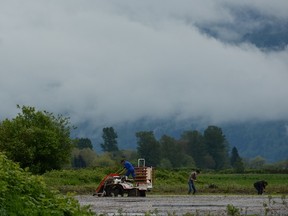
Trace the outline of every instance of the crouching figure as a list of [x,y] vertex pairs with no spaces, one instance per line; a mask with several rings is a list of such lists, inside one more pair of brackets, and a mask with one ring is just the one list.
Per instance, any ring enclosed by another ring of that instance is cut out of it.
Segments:
[[261,195],[265,192],[265,189],[268,184],[266,181],[262,180],[263,181],[258,181],[254,183],[254,186],[260,196]]

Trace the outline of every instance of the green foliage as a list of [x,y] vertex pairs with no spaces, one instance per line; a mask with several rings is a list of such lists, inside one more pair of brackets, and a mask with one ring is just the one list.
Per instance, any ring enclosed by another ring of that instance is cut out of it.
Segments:
[[8,158],[19,163],[22,168],[28,167],[32,173],[43,173],[48,170],[59,169],[66,163],[70,162],[70,157],[72,146],[70,135],[70,124],[68,119],[61,116],[55,117],[52,113],[37,111],[32,107],[22,106],[22,113],[19,113],[14,119],[10,120],[7,119],[0,123],[0,151],[4,151]]
[[[220,194],[258,194],[253,186],[253,183],[259,180],[265,179],[268,183],[266,190],[266,194],[288,194],[288,189],[287,174],[268,174],[259,173],[261,174],[250,173],[238,174],[230,173],[208,172],[202,169],[201,172],[197,177],[196,188],[198,189],[198,193],[205,194],[215,193]],[[80,194],[92,194],[102,179],[108,174],[117,172],[120,166],[114,165],[116,166],[104,167],[96,167],[92,169],[67,170],[57,171],[52,171],[44,174],[43,177],[48,185],[63,192],[76,192]],[[193,169],[172,169],[154,168],[153,176],[153,190],[149,193],[156,194],[187,194],[188,186],[187,182],[189,175]]]
[[182,166],[186,168],[191,168],[196,167],[195,161],[194,161],[193,157],[187,154],[183,154],[181,160]]
[[93,147],[91,140],[87,138],[76,138],[74,141],[74,143],[75,147],[79,149],[90,148],[92,151]]
[[116,158],[116,160],[119,164],[119,160],[120,161],[123,159],[130,161],[131,163],[135,165],[136,164],[137,164],[138,159],[138,155],[136,151],[132,150],[122,150],[118,152],[120,157]]
[[240,209],[236,207],[231,204],[228,204],[226,208],[227,212],[227,215],[230,216],[238,216],[242,215],[239,213],[241,213]]
[[160,165],[161,168],[165,168],[168,169],[166,168],[171,169],[172,167],[172,165],[169,159],[163,158],[162,160],[161,158]]
[[259,156],[256,157],[250,160],[249,164],[248,165],[249,168],[256,169],[263,169],[264,165],[265,165],[266,161],[263,157]]
[[76,215],[93,215],[88,209],[88,207],[81,207],[77,200],[76,200],[70,195],[65,196],[49,189],[43,181],[42,177],[34,176],[20,168],[19,165],[7,159],[7,157],[0,153],[0,215],[15,215],[24,216],[29,215],[33,216],[40,215],[53,215],[57,216]]
[[100,144],[103,151],[106,152],[112,152],[120,150],[118,149],[117,140],[118,136],[113,127],[105,127],[107,128],[103,128],[103,132],[102,137],[104,141],[104,143]]
[[92,167],[96,165],[96,163],[98,156],[96,153],[96,152],[89,148],[77,149],[79,148],[74,148],[72,152],[72,167],[75,168],[79,168]]
[[98,167],[86,169],[68,170],[53,170],[42,175],[47,185],[51,188],[58,190],[62,193],[72,192],[79,194],[93,194],[93,193],[100,182],[105,176],[111,173],[115,173],[118,167],[113,166],[106,168],[102,167]]
[[175,140],[173,138],[166,135],[165,135],[160,138],[161,151],[161,155],[162,159],[167,159],[171,163],[173,164],[175,160],[175,156],[176,156],[178,152],[177,151],[177,146]]
[[115,166],[115,165],[117,162],[113,160],[112,160],[111,156],[112,157],[110,153],[106,152],[108,153],[105,153],[99,156],[96,161],[95,160],[93,165],[95,166],[104,167],[111,167]]
[[136,133],[137,141],[137,145],[138,143],[137,150],[140,158],[145,158],[146,162],[147,165],[152,166],[157,166],[160,164],[161,156],[161,149],[160,144],[156,139],[154,135],[153,131],[142,131]]
[[245,158],[253,158],[258,155],[265,158],[267,160],[272,161],[287,160],[288,151],[287,138],[287,120],[283,120],[279,121],[246,121],[242,123],[232,124],[223,125],[223,130],[229,139],[230,142],[237,147],[242,156],[245,156]]
[[239,156],[238,151],[236,147],[233,147],[232,149],[231,158],[230,156],[230,161],[231,165],[236,173],[243,173],[244,171],[244,164],[241,157]]
[[215,162],[215,166],[210,168],[212,168],[218,170],[225,168],[228,164],[229,159],[228,154],[228,144],[227,140],[226,140],[221,128],[214,126],[208,126],[206,130],[204,132],[204,138],[207,149],[208,154],[212,156],[212,157]]
[[[163,136],[162,136],[159,142],[160,142],[161,150],[161,167],[165,167],[164,166],[167,168],[175,168],[179,167],[183,165],[183,156],[184,154],[179,147],[175,139],[166,135],[165,135]],[[170,162],[170,166],[169,164]]]
[[[155,138],[153,132],[140,132],[136,133],[138,140],[138,147],[137,149],[140,156],[146,158],[151,158],[153,154],[158,156],[159,154],[161,159],[157,158],[162,164],[156,163],[155,165],[169,168],[169,162],[172,168],[186,167],[194,167],[195,165],[199,168],[204,169],[209,169],[220,170],[229,167],[229,157],[228,153],[229,145],[221,129],[215,126],[208,126],[203,135],[198,131],[195,130],[191,131],[184,131],[179,140],[175,140],[175,139],[166,135],[162,136],[159,142],[160,143],[161,153],[155,154],[158,150],[157,140]],[[241,161],[237,161],[237,171],[243,171],[239,168],[243,168]]]
[[204,166],[208,164],[204,163],[202,162],[204,162],[205,154],[207,154],[207,149],[205,144],[203,135],[199,132],[195,130],[191,131],[185,131],[181,136],[181,141],[185,144],[184,147],[185,152],[193,158],[195,162],[197,167],[202,168],[207,168]]

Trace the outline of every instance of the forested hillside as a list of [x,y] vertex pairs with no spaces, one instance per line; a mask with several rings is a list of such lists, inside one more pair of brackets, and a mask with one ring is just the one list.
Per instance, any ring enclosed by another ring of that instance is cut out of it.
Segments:
[[225,134],[231,145],[235,145],[238,149],[241,155],[248,158],[251,158],[259,155],[269,161],[275,161],[284,160],[288,158],[288,121],[270,121],[268,122],[251,122],[239,124],[231,124],[223,126],[223,130]]
[[[224,124],[215,126],[222,128],[223,133],[230,144],[231,149],[236,146],[242,158],[253,158],[259,156],[265,158],[269,162],[275,162],[281,160],[286,160],[288,156],[288,121],[275,121],[255,122],[234,123]],[[172,136],[177,140],[183,132],[188,131],[195,130],[203,132],[208,125],[196,120],[177,121],[169,119],[171,120],[153,121],[144,120],[113,126],[118,134],[118,144],[120,149],[136,149],[137,145],[136,136],[136,132],[141,131],[153,131],[156,138],[159,139],[164,135]],[[101,136],[102,132],[102,128],[94,129],[88,127],[88,126],[83,125],[77,130],[85,130],[91,134],[91,138],[95,149],[99,152],[100,150],[100,144],[102,140]]]

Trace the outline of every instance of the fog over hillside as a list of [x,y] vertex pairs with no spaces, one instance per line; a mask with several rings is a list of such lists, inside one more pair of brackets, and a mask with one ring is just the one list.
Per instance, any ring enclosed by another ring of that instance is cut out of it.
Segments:
[[[107,126],[124,127],[145,121],[158,122],[185,122],[191,119],[199,121],[196,125],[218,125],[256,121],[283,121],[288,119],[288,102],[287,98],[288,86],[288,54],[287,50],[288,38],[288,0],[234,0],[217,0],[151,1],[111,0],[107,1],[95,0],[78,1],[74,0],[25,0],[0,1],[0,119],[14,117],[19,110],[15,109],[17,104],[33,106],[39,109],[70,116],[73,124],[79,128],[74,135],[99,139],[98,131]],[[156,127],[161,129],[161,124]]]

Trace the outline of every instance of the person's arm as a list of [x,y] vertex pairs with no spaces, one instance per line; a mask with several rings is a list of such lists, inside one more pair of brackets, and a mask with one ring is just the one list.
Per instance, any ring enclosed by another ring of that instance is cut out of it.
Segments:
[[117,172],[119,175],[123,175],[125,172],[125,167],[123,167]]
[[193,181],[197,181],[197,174],[195,173],[193,173],[192,176]]

